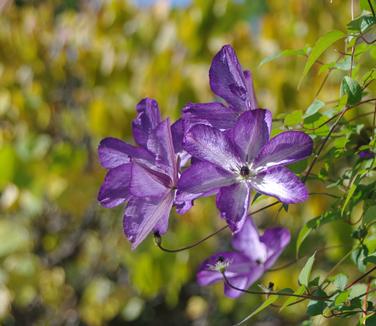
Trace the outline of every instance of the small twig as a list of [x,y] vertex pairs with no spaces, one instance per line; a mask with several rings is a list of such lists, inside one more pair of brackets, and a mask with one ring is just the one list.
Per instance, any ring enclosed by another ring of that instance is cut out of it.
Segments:
[[325,138],[321,144],[317,152],[314,156],[314,158],[311,163],[302,181],[305,183],[318,158],[322,151],[324,147],[328,141],[331,135],[346,112],[348,109],[347,105],[341,112],[338,118],[329,130],[329,131]]
[[334,198],[339,199],[337,198],[342,198],[340,197],[335,195],[327,192],[310,192],[309,195],[324,195]]
[[[368,305],[367,300],[368,302],[368,293],[370,289],[372,278],[370,277],[369,276],[367,284],[366,295],[365,294],[362,307],[363,311],[363,317],[365,320],[365,318],[367,315],[367,311]],[[364,325],[365,325],[365,321],[364,321]]]
[[183,251],[188,250],[195,247],[204,242],[212,237],[228,228],[228,224],[219,229],[200,240],[189,245],[179,248],[175,249],[171,249],[163,247],[162,242],[162,238],[158,233],[154,233],[154,239],[155,243],[162,251],[170,253],[175,253]]
[[375,17],[375,12],[371,2],[371,0],[368,0],[368,3],[371,10],[373,16]]
[[222,275],[226,284],[233,289],[244,293],[260,295],[269,295],[267,296],[273,295],[284,296],[301,298],[314,300],[321,301],[330,301],[330,296],[323,296],[303,295],[305,294],[300,295],[293,293],[270,291],[254,291],[250,290],[242,289],[230,283],[224,272],[222,272]]
[[352,282],[347,286],[346,285],[345,290],[349,289],[350,288],[354,285],[360,281],[368,275],[372,273],[375,269],[376,271],[376,266],[374,266],[374,267],[370,269],[370,270],[363,274],[358,278]]

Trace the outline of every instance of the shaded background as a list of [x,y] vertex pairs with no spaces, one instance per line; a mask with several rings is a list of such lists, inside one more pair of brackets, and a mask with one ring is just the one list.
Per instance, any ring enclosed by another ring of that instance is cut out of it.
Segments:
[[[324,76],[312,72],[298,92],[297,87],[304,64],[303,58],[282,59],[260,66],[262,58],[284,49],[299,48],[315,42],[319,36],[333,29],[345,30],[346,23],[351,20],[350,1],[255,0],[249,1],[214,0],[202,1],[109,1],[91,0],[11,1],[1,0],[0,6],[0,322],[5,325],[188,325],[229,325],[243,318],[262,302],[260,297],[247,295],[235,300],[224,298],[222,284],[202,289],[195,282],[195,270],[202,260],[216,251],[228,248],[231,234],[227,231],[194,249],[176,254],[166,254],[155,247],[151,236],[133,253],[122,231],[122,208],[102,209],[95,199],[105,172],[98,164],[96,150],[100,138],[108,136],[118,137],[130,142],[131,123],[137,102],[147,96],[157,99],[164,117],[178,118],[182,107],[188,102],[208,102],[214,100],[208,82],[208,72],[212,57],[225,44],[232,43],[244,68],[253,72],[258,103],[276,113],[307,109]],[[173,213],[170,219],[170,230],[164,238],[165,246],[179,247],[199,239],[225,224],[218,216],[213,197],[198,200],[194,208],[183,217]],[[324,210],[330,198],[313,196],[306,204],[291,206],[288,212],[277,214],[277,209],[272,208],[254,217],[261,228],[278,223],[291,229],[293,241],[276,265],[293,260],[296,234],[304,223]],[[334,222],[309,237],[303,248],[303,254],[312,254],[317,247],[339,244],[343,247],[321,253],[314,269],[317,274],[330,270],[352,245],[349,241],[350,226]],[[307,318],[304,306],[297,305],[280,313],[271,308],[254,318],[249,325],[297,325]],[[280,288],[297,288],[297,277],[304,261],[278,272],[266,273],[260,284],[272,281]],[[339,77],[333,74],[320,99],[337,99]],[[360,274],[349,260],[341,268],[352,278]],[[316,325],[345,325],[347,320],[331,321],[321,318]],[[336,55],[333,51],[326,54],[329,59]]]

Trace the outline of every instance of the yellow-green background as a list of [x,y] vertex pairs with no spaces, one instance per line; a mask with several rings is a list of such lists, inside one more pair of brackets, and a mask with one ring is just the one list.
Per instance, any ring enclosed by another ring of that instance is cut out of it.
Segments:
[[[298,92],[297,87],[304,65],[304,58],[293,57],[277,60],[259,67],[260,61],[266,56],[287,48],[299,48],[315,42],[318,37],[333,29],[345,31],[346,23],[351,20],[350,1],[257,0],[241,1],[219,0],[197,0],[186,7],[169,6],[167,1],[155,1],[153,6],[138,6],[130,1],[68,1],[6,1],[0,1],[0,319],[4,325],[181,325],[227,325],[240,320],[260,304],[261,298],[249,295],[233,300],[224,298],[222,284],[202,289],[195,282],[195,271],[200,262],[215,251],[228,248],[231,234],[227,231],[194,249],[176,254],[166,254],[155,247],[151,236],[133,253],[122,232],[122,208],[102,209],[96,201],[97,192],[105,174],[98,163],[96,149],[101,138],[108,136],[119,137],[131,143],[131,120],[135,117],[135,104],[145,96],[154,98],[159,102],[163,117],[178,118],[182,107],[188,102],[208,102],[214,99],[208,84],[208,72],[213,55],[225,44],[233,44],[243,68],[252,70],[258,100],[261,107],[269,108],[274,114],[306,109],[311,102],[324,76],[313,70]],[[214,198],[198,199],[194,208],[185,216],[171,215],[169,232],[164,238],[164,244],[172,248],[188,244],[205,236],[224,224],[214,207]],[[277,209],[270,209],[255,216],[256,222],[261,228],[278,223],[291,229],[294,239],[276,266],[293,259],[296,234],[304,222],[320,213],[330,203],[330,198],[312,196],[308,202],[289,208],[289,212],[277,215]],[[346,246],[320,254],[314,273],[328,272],[351,246],[349,239],[350,228],[342,223],[332,225],[311,236],[303,248],[303,254],[311,254],[316,248],[338,244]],[[276,325],[295,325],[306,319],[304,306],[297,305],[280,313],[275,309],[269,309],[247,324],[257,326],[257,320],[270,320]],[[297,289],[297,277],[304,261],[284,270],[266,274],[260,283],[274,282],[279,289],[287,287]],[[319,98],[326,100],[338,98],[339,76],[333,74]],[[340,268],[352,279],[360,274],[349,260]],[[317,318],[316,325],[346,325],[345,319],[336,321]],[[334,50],[325,54],[328,62],[337,56]],[[357,5],[354,14],[360,14]]]

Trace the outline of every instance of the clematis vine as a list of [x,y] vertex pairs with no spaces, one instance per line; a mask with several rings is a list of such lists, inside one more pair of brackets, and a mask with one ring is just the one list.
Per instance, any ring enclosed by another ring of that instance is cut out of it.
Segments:
[[225,45],[213,58],[209,73],[210,86],[213,92],[227,103],[227,106],[220,102],[202,103],[189,103],[183,110],[183,117],[186,131],[192,126],[198,124],[206,124],[221,129],[227,129],[233,127],[237,119],[243,112],[258,108],[254,90],[251,72],[247,70],[243,71],[235,52],[233,48],[229,45]]
[[[285,228],[279,227],[266,229],[262,236],[259,235],[255,226],[251,218],[248,218],[239,232],[232,237],[232,246],[235,251],[229,252],[221,252],[214,255],[209,258],[202,263],[197,272],[197,282],[203,286],[210,285],[219,281],[223,280],[223,272],[231,285],[241,289],[247,289],[263,275],[265,271],[271,268],[287,245],[290,241],[290,232]],[[225,295],[231,298],[238,298],[243,292],[237,290],[225,283],[224,288]]]
[[137,106],[138,114],[132,125],[134,138],[138,146],[133,146],[115,138],[106,138],[101,141],[98,150],[100,163],[108,172],[98,194],[98,201],[105,207],[113,207],[127,202],[123,220],[123,227],[125,235],[132,244],[133,250],[152,232],[163,234],[167,231],[169,215],[173,205],[176,204],[178,212],[186,211],[190,206],[175,200],[176,188],[178,180],[178,173],[179,157],[175,153],[169,118],[162,122],[157,102],[151,99],[144,99]]
[[225,132],[208,125],[195,125],[185,134],[184,143],[184,149],[196,159],[193,164],[183,172],[178,183],[179,192],[178,197],[180,201],[216,194],[216,203],[219,210],[233,232],[238,232],[242,227],[246,218],[250,200],[250,191],[253,189],[262,194],[273,196],[282,202],[287,204],[301,202],[307,200],[307,189],[301,180],[293,173],[284,166],[305,158],[311,154],[313,146],[312,140],[305,132],[295,131],[289,131],[283,132],[269,140],[272,119],[270,111],[263,109],[255,109],[244,113],[239,117],[234,126]]

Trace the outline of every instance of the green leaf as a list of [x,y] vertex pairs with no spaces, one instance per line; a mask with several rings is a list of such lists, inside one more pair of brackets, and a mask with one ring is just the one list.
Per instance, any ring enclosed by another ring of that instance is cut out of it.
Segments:
[[[283,310],[287,307],[292,303],[301,299],[294,297],[289,297],[284,303],[282,306],[279,311],[281,312]],[[302,295],[305,291],[305,287],[306,286],[302,285],[293,293],[297,295]]]
[[352,299],[359,296],[363,294],[367,291],[367,285],[363,284],[354,284],[350,289],[349,300],[353,300]]
[[366,257],[368,257],[368,248],[364,245],[360,247],[355,249],[352,253],[352,259],[357,266],[359,270],[359,271],[364,273],[366,270],[366,265],[367,263],[365,261]]
[[376,24],[376,17],[370,16],[362,16],[354,20],[347,24],[347,27],[348,31],[353,32],[360,32],[364,33],[367,29]]
[[300,110],[296,110],[292,112],[287,114],[284,120],[284,125],[289,127],[297,125],[301,123],[302,121],[303,116],[301,111]]
[[268,299],[261,304],[258,308],[245,318],[243,320],[233,326],[237,326],[242,324],[247,321],[254,316],[272,304],[278,299],[278,295],[271,295]]
[[371,315],[366,319],[365,326],[372,326],[376,325],[376,314],[374,313],[375,314]]
[[342,216],[349,202],[355,191],[357,187],[357,184],[353,183],[350,188],[348,192],[344,203],[341,210],[341,214]]
[[340,306],[338,305],[342,305],[345,301],[346,302],[348,298],[350,293],[348,292],[350,291],[345,291],[340,293],[336,296],[335,301],[335,305]]
[[345,289],[348,279],[346,275],[341,273],[337,275],[336,276],[333,282],[333,283],[336,287],[339,290],[343,291]]
[[372,222],[372,221],[376,220],[376,205],[374,205],[369,207],[368,207],[364,215],[363,220],[366,223]]
[[313,115],[317,112],[323,107],[325,106],[325,103],[323,101],[316,99],[315,99],[307,109],[303,117],[304,118],[306,118]]
[[299,275],[298,280],[301,285],[308,286],[309,281],[312,268],[314,262],[315,256],[316,253],[314,253],[307,261],[305,265],[301,271]]
[[280,58],[282,57],[293,56],[302,56],[306,55],[307,49],[308,48],[304,48],[302,49],[288,49],[281,52],[276,53],[266,57],[262,59],[263,60],[259,63],[259,67],[265,64]]
[[364,263],[369,263],[376,264],[376,252],[368,256],[364,259]]
[[[307,306],[307,314],[310,316],[314,316],[322,314],[322,313],[327,306],[327,303],[324,301],[320,301],[310,300]],[[314,295],[319,296],[326,296],[326,293],[323,291],[319,289],[314,294]]]
[[298,237],[296,243],[296,257],[300,256],[299,255],[299,250],[302,244],[305,239],[309,234],[312,230],[307,224],[305,224],[300,231],[298,235]]
[[346,94],[348,95],[347,104],[350,105],[354,105],[358,103],[362,98],[362,89],[358,82],[346,75],[342,81],[340,89],[340,95],[341,97]]
[[303,80],[313,65],[318,59],[325,50],[327,49],[334,43],[340,39],[345,37],[346,36],[343,32],[336,30],[334,30],[329,32],[323,36],[319,38],[313,47],[312,50],[309,55],[303,71],[303,73],[299,83],[298,88],[300,88],[300,86]]

